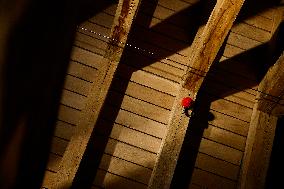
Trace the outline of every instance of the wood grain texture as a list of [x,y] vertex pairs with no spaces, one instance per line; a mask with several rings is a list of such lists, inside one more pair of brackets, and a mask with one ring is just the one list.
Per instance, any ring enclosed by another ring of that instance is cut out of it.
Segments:
[[224,40],[232,26],[234,21],[240,10],[244,1],[235,1],[234,2],[228,1],[218,1],[214,8],[206,25],[200,38],[196,42],[193,46],[195,50],[190,61],[190,66],[198,70],[199,75],[195,74],[189,74],[190,68],[184,78],[183,86],[187,88],[192,91],[198,91],[201,85],[203,76],[209,71],[210,66],[214,60],[220,48],[224,41]]
[[265,113],[258,110],[258,105],[256,102],[253,112],[250,125],[243,161],[238,187],[241,189],[247,188],[254,189],[260,189],[265,187],[265,181],[266,175],[268,168],[273,142],[277,121],[277,117]]
[[192,179],[192,183],[198,184],[200,187],[201,188],[219,189],[223,188],[230,189],[235,189],[236,187],[236,182],[233,181],[220,176],[211,174],[208,172],[204,171],[200,169],[195,169],[193,172]]
[[95,185],[103,188],[107,188],[126,189],[134,189],[132,188],[139,189],[146,189],[147,187],[148,186],[144,184],[131,179],[129,179],[111,172],[100,169],[98,172],[94,182]]
[[[99,70],[99,77],[96,82],[92,83],[93,87],[84,107],[81,113],[81,119],[77,120],[77,126],[75,130],[76,135],[72,137],[67,148],[60,165],[60,169],[53,183],[55,188],[70,187],[77,171],[94,127],[104,102],[112,80],[114,74],[121,57],[130,28],[140,0],[121,0],[118,5],[115,17],[113,23],[110,35],[111,39],[110,43],[103,57],[97,56],[96,54],[92,54],[93,58],[84,60],[87,56],[82,56],[82,53],[86,53],[90,54],[89,52],[81,50],[74,51],[72,58],[78,61],[83,60]],[[105,31],[107,36],[108,31]]]
[[169,188],[176,165],[177,160],[189,122],[189,118],[182,114],[182,108],[180,105],[180,99],[190,94],[193,99],[195,99],[204,78],[203,77],[207,73],[217,54],[225,38],[232,26],[235,19],[238,14],[243,3],[243,1],[228,1],[218,1],[214,8],[208,21],[204,29],[198,39],[194,40],[193,47],[195,50],[190,61],[190,66],[198,70],[193,70],[199,74],[191,73],[189,68],[184,77],[175,100],[168,128],[168,132],[163,141],[157,162],[154,168],[149,184],[148,188],[153,189],[165,189]]
[[[282,53],[282,54],[277,61],[268,71],[264,78],[261,82],[259,86],[259,90],[261,91],[258,98],[259,100],[259,104],[258,109],[269,114],[278,115],[284,115],[284,106],[279,103],[281,99],[284,95],[284,53]],[[276,112],[275,113],[274,109],[277,108]]]

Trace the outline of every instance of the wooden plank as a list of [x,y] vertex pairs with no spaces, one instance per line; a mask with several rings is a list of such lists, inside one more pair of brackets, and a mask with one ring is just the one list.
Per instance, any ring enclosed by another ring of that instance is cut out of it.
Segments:
[[168,64],[177,66],[178,67],[182,67],[180,68],[185,69],[187,68],[188,60],[186,57],[191,54],[190,53],[191,46],[187,45],[189,44],[185,45],[182,49],[179,49],[174,51],[170,51],[164,48],[159,48],[152,43],[152,44],[142,40],[135,42],[137,41],[133,39],[133,43],[131,43],[131,45],[138,46],[142,49],[145,49],[148,56],[158,61],[161,61]]
[[264,43],[268,41],[269,41],[270,37],[270,32],[263,30],[247,24],[243,23],[240,23],[232,27],[232,31],[250,38],[260,42]]
[[47,170],[46,172],[45,170],[45,174],[43,180],[42,186],[46,188],[52,188],[52,181],[56,174],[57,173],[52,172]]
[[92,83],[75,77],[70,75],[67,75],[65,79],[65,83],[64,88],[77,93],[84,95],[84,96],[88,96],[90,91],[90,89],[92,85]]
[[249,126],[249,122],[245,122],[236,118],[230,117],[232,116],[225,115],[219,112],[215,111],[211,110],[213,111],[209,111],[213,114],[214,118],[213,120],[208,121],[208,123],[213,125],[227,130],[238,134],[243,136],[247,136]]
[[117,123],[142,132],[159,138],[163,138],[165,136],[166,130],[166,125],[155,121],[124,110],[120,109],[117,115],[116,114],[111,112],[115,111],[113,107],[107,106],[106,106],[102,115],[106,119],[108,119],[114,116],[115,116],[115,123]]
[[114,79],[112,88],[120,92],[124,92],[123,88],[127,86],[126,91],[125,89],[125,94],[142,100],[150,103],[167,109],[171,109],[173,102],[174,98],[171,96],[157,91],[152,89],[138,84],[130,81],[130,82],[127,83],[127,82],[117,78],[118,79]]
[[175,11],[168,9],[158,5],[158,7],[157,5],[153,14],[152,12],[152,8],[156,5],[150,2],[148,2],[146,1],[141,4],[141,8],[142,12],[144,12],[149,15],[149,14],[152,15],[157,18],[163,20],[170,17],[171,16],[175,14]]
[[218,189],[223,188],[230,189],[234,189],[236,188],[236,184],[234,181],[209,173],[199,169],[194,169],[192,177],[192,182],[197,184],[203,188]]
[[215,101],[211,102],[210,108],[214,110],[218,110],[220,112],[231,116],[236,117],[242,120],[249,122],[252,113],[252,109],[250,109],[241,105],[232,103],[232,102],[227,101],[222,99],[217,99],[219,100],[213,100]]
[[268,8],[264,10],[259,14],[262,16],[270,20],[272,20],[274,16],[274,9],[272,8]]
[[139,189],[146,189],[147,187],[147,185],[142,183],[136,182],[127,178],[99,169],[97,173],[96,180],[95,178],[94,184],[103,187],[101,188],[116,189],[134,189],[132,188]]
[[94,82],[97,77],[98,77],[97,74],[98,74],[97,69],[92,68],[87,66],[83,64],[77,63],[79,62],[70,61],[70,64],[68,70],[68,74],[72,75],[85,80],[92,82]]
[[[136,36],[142,36],[144,37],[137,40],[136,41],[137,46],[140,46],[140,41],[143,41],[156,46],[159,48],[163,48],[174,53],[185,48],[186,47],[190,45],[185,42],[175,40],[168,37],[144,28],[138,26],[133,29],[133,35]],[[181,50],[182,55],[184,55],[186,56],[187,54],[182,53],[182,51]]]
[[100,12],[98,13],[93,17],[92,17],[88,20],[92,22],[108,28],[110,29],[113,23],[114,18],[114,14],[113,16],[105,13],[104,12]]
[[76,36],[74,43],[75,46],[79,47],[100,55],[104,53],[107,47],[107,42],[105,39],[101,39],[102,37],[94,35],[91,33],[87,31],[83,31],[82,29],[78,29],[78,33],[77,31]]
[[[283,95],[284,95],[284,82],[283,84],[284,78],[284,52],[282,52],[282,54],[274,65],[270,68],[261,82],[260,81],[259,87],[259,91],[261,91],[262,92],[258,95],[259,103],[258,109],[267,113],[271,114]],[[278,111],[279,115],[284,114],[284,112],[279,112]]]
[[134,69],[130,67],[125,65],[126,64],[121,64],[118,71],[119,76],[126,79],[130,79],[127,77],[129,73],[132,73],[130,80],[140,84],[157,90],[171,95],[174,96],[176,95],[178,87],[178,84],[174,82],[168,80],[154,75],[144,71],[140,70],[134,71]]
[[233,102],[228,101],[223,99],[219,99],[212,96],[208,94],[204,93],[202,93],[201,95],[200,93],[200,98],[202,98],[203,102],[201,103],[205,103],[210,104],[210,109],[211,109],[230,116],[235,117],[246,122],[249,122],[252,111],[253,110],[249,108]]
[[238,47],[232,45],[228,43],[227,42],[224,49],[223,56],[224,56],[228,59],[241,54],[241,53],[245,52],[245,50]]
[[61,138],[68,140],[70,140],[72,135],[74,134],[74,125],[71,125],[67,123],[61,121],[57,121],[54,135]]
[[251,97],[251,95],[249,95],[246,93],[242,91],[231,94],[230,93],[226,95],[225,94],[222,98],[222,96],[218,96],[210,91],[211,92],[203,91],[206,93],[213,96],[213,97],[217,98],[221,98],[227,101],[233,102],[233,103],[241,105],[247,108],[252,109],[253,107],[254,102],[251,101],[247,98],[244,97],[247,96]]
[[239,34],[238,33],[230,32],[229,36],[228,37],[227,43],[228,43],[241,48],[244,49],[248,50],[256,47],[262,44],[262,43],[249,38]]
[[176,82],[180,82],[182,76],[184,72],[184,70],[179,68],[160,61],[156,61],[153,59],[148,58],[145,56],[141,54],[131,53],[127,54],[129,55],[125,55],[124,59],[126,63],[134,68],[143,70],[154,74],[170,80]]
[[225,86],[220,83],[213,80],[213,81],[208,78],[206,83],[204,83],[202,91],[203,91],[209,95],[211,95],[217,98],[223,98],[230,101],[243,105],[252,109],[255,101],[255,96],[239,90],[230,88],[229,86]]
[[[90,139],[94,127],[96,123],[108,92],[111,83],[118,64],[121,58],[126,41],[135,15],[139,4],[139,0],[120,0],[117,8],[116,13],[110,34],[110,38],[113,39],[109,45],[104,55],[104,58],[93,54],[86,59],[87,56],[80,57],[80,54],[76,57],[84,62],[92,63],[98,61],[97,65],[102,65],[102,67],[97,66],[98,70],[100,70],[100,75],[96,81],[92,85],[92,89],[88,97],[85,108],[82,110],[81,117],[78,121],[75,131],[76,135],[72,137],[67,148],[60,165],[60,169],[54,181],[54,188],[71,187],[74,178],[79,167],[80,163]],[[87,27],[91,26],[88,22],[81,25]],[[104,35],[108,35],[108,33],[101,33]]]
[[47,165],[47,170],[49,170],[53,172],[57,172],[59,167],[59,163],[60,163],[62,157],[53,153],[50,153],[49,156],[48,164]]
[[125,143],[123,143],[113,139],[109,139],[105,150],[105,153],[118,157],[123,159],[151,169],[155,166],[154,165],[157,155],[156,157],[156,154],[145,151],[139,148],[135,148],[134,146],[128,145]]
[[191,1],[187,2],[178,0],[159,0],[158,3],[160,5],[167,8],[176,11],[174,12],[179,12],[186,8],[190,7],[190,5],[197,1]]
[[[202,76],[206,75],[218,52],[224,40],[232,26],[235,19],[238,14],[243,3],[243,0],[233,1],[225,1],[218,1],[213,10],[206,25],[201,34],[193,43],[192,48],[196,49],[193,53],[190,59],[190,66],[199,70],[199,75],[189,72],[193,69],[188,69],[180,86],[174,104],[171,117],[168,128],[168,132],[163,142],[159,155],[158,160],[154,168],[149,185],[149,189],[165,189],[170,187],[171,182],[176,165],[177,160],[184,138],[189,122],[189,118],[182,113],[183,109],[180,105],[180,100],[184,97],[190,94],[194,101],[204,78]],[[232,161],[235,161],[239,163],[240,154],[232,149],[227,150],[235,156],[233,157],[226,157]],[[207,151],[207,146],[210,142],[203,140],[203,144],[201,141],[201,150]]]
[[62,93],[61,102],[62,104],[72,107],[76,109],[82,110],[84,107],[86,99],[86,97],[70,91],[63,89]]
[[[189,16],[190,11],[192,10],[196,11],[197,12],[199,7],[198,6],[194,7],[194,5],[190,4],[185,5],[187,4],[181,5],[184,7],[183,8],[180,6],[177,8],[182,10],[178,11],[177,11],[171,8],[171,3],[169,3],[163,2],[164,6],[158,1],[157,7],[155,3],[148,2],[144,2],[141,4],[141,8],[142,12],[162,21],[167,21],[174,25],[178,26],[182,28],[188,28],[188,23],[193,20],[189,20],[189,19],[193,19]],[[153,6],[155,6],[154,14],[153,12]],[[196,1],[194,4],[200,3]],[[189,11],[185,11],[188,9]]]
[[103,63],[102,59],[105,59],[102,56],[88,51],[78,47],[73,47],[71,58],[71,60],[77,61],[81,63],[85,64],[91,67],[93,67],[97,69],[101,69]]
[[234,165],[229,163],[215,158],[207,155],[206,154],[198,153],[196,160],[195,166],[203,170],[219,175],[233,180],[237,180],[239,172],[239,166]]
[[[242,151],[244,151],[245,148],[246,138],[243,136],[238,135],[217,127],[215,127],[211,125],[209,125],[204,131],[203,137],[217,142],[220,143],[224,144]],[[230,124],[230,122],[227,123]]]
[[[153,168],[155,162],[156,156],[156,154],[148,152],[138,148],[126,144],[113,139],[109,139],[109,140],[106,147],[105,152],[107,154],[129,161],[147,168]],[[59,164],[60,162],[62,157],[58,155],[51,153],[50,152],[49,160],[47,168],[52,171],[57,172],[59,168]],[[56,152],[57,151],[63,151],[66,146],[66,144],[64,140],[57,140],[56,142],[57,148]]]
[[241,169],[240,178],[238,183],[240,189],[247,188],[258,189],[265,188],[266,174],[268,169],[270,157],[272,149],[275,132],[276,127],[277,123],[277,117],[268,114],[259,110],[258,109],[258,103],[256,103],[253,112],[249,129],[243,161]]
[[53,137],[52,140],[51,148],[51,152],[52,152],[59,155],[63,156],[64,153],[68,144],[68,141],[62,139],[57,137]]
[[252,16],[244,20],[244,22],[256,27],[267,31],[271,31],[272,25],[273,24],[272,20],[268,19],[258,15],[253,15],[255,16]]
[[[148,66],[152,66],[166,71],[169,72],[175,73],[176,75],[181,76],[182,74],[181,72],[187,69],[185,57],[174,53],[174,52],[171,54],[162,49],[157,49],[161,52],[160,53],[156,51],[154,46],[149,45],[149,44],[144,43],[142,44],[147,46],[140,46],[146,48],[143,48],[149,50],[153,49],[153,52],[156,52],[160,54],[156,54],[152,55],[150,53],[146,51],[146,53],[129,53],[123,56],[123,62],[133,67],[140,68],[140,69]],[[168,53],[168,56],[164,57],[163,58],[163,54],[165,54]],[[170,57],[171,56],[174,58],[171,60],[166,57]],[[132,50],[134,49],[128,49],[132,52],[136,52]],[[171,72],[169,68],[173,69]],[[134,61],[129,61],[132,60]]]
[[[257,82],[254,80],[250,80],[247,78],[240,76],[234,74],[229,72],[224,71],[215,71],[214,69],[214,74],[208,74],[207,77],[209,79],[216,83],[223,85],[229,89],[234,92],[239,91],[243,91],[241,92],[247,93],[247,98],[249,97],[250,100],[253,101],[255,100],[255,97],[257,93]],[[250,69],[247,67],[242,67],[245,69]],[[222,64],[220,67],[222,68]],[[226,78],[226,80],[223,79]]]
[[141,148],[144,149],[145,149],[154,153],[157,153],[159,149],[161,142],[161,140],[142,133],[123,127],[119,125],[115,124],[110,135],[110,137],[114,138],[116,139]]
[[106,13],[108,13],[106,14],[113,15],[114,16],[116,12],[118,4],[117,2],[112,2],[112,4],[111,4],[102,11]]
[[148,183],[150,176],[152,171],[149,169],[143,167],[114,157],[104,154],[101,161],[100,165],[100,169],[107,170],[117,175],[120,175],[124,177],[129,178],[136,181],[146,184]]
[[80,111],[71,108],[63,105],[60,105],[59,108],[58,119],[74,125],[76,124],[78,120],[80,115]]
[[[170,116],[170,111],[165,109],[148,103],[132,97],[126,95],[115,93],[117,92],[112,92],[110,93],[110,97],[108,100],[109,104],[114,104],[112,105],[120,106],[122,109],[127,110],[136,114],[141,115],[143,116],[159,122],[162,123],[166,124],[168,122],[169,114]],[[116,101],[110,100],[109,99],[122,99],[122,101],[121,103]]]
[[[104,27],[94,23],[87,21],[86,21],[81,24],[80,24],[79,28],[83,28],[87,29],[87,31],[85,30],[86,31],[81,30],[83,34],[84,33],[89,34],[90,36],[90,34],[95,37],[97,37],[97,38],[107,42],[110,40],[106,37],[110,37],[110,35],[111,29],[109,28]],[[97,33],[97,34],[89,32],[92,31],[93,31]],[[101,35],[98,35],[99,34]]]
[[[159,149],[161,143],[161,139],[159,139],[149,135],[131,129],[117,124],[113,124],[112,130],[110,136],[112,138],[140,148],[148,151],[153,153],[157,153]],[[102,129],[105,128],[100,126],[100,131],[96,131],[101,134],[99,135],[104,135],[105,133],[106,132]],[[109,123],[100,122],[100,124],[107,124]]]
[[[253,61],[247,61],[242,58],[240,59],[242,60],[227,59],[226,57],[222,56],[220,59],[218,64],[215,64],[216,69],[214,69],[215,72],[215,70],[223,72],[223,71],[228,73],[230,74],[231,72],[234,76],[239,75],[240,78],[248,79],[246,80],[249,82],[257,81],[257,76],[256,74],[249,71],[254,63]],[[236,73],[237,70],[242,70],[242,72],[238,72]],[[237,88],[238,85],[232,85],[235,86]]]
[[243,154],[241,151],[237,150],[213,141],[206,139],[203,138],[201,141],[199,151],[201,152],[212,156],[226,161],[232,163],[236,165],[240,165]]
[[187,31],[183,28],[177,26],[173,24],[166,20],[161,20],[151,16],[144,14],[139,14],[136,19],[137,25],[141,26],[147,29],[148,28],[161,34],[178,40],[185,41],[183,42],[189,41],[189,37],[190,37]]

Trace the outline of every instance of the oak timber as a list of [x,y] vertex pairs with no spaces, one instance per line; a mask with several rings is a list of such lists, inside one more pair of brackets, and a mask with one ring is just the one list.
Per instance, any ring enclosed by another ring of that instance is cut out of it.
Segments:
[[[283,99],[284,95],[284,53],[282,53],[282,54],[277,61],[268,71],[264,78],[261,82],[259,86],[259,89],[261,92],[259,96],[259,102],[258,110],[274,115],[278,116],[280,115],[284,115],[284,106],[279,102]],[[275,111],[275,108],[277,108],[277,111]]]
[[[203,170],[202,174],[197,174],[192,181],[192,188],[217,187],[228,181],[234,185],[235,181],[229,180],[239,167],[231,162],[238,162],[230,156],[231,151],[239,157],[243,155],[243,147],[249,124],[249,116],[251,112],[247,107],[252,108],[255,96],[254,88],[249,89],[240,88],[245,82],[254,87],[253,75],[242,61],[232,65],[231,59],[262,43],[246,36],[246,27],[251,29],[251,25],[244,24],[243,30],[235,32],[230,32],[226,47],[225,57],[214,71],[208,74],[207,79],[211,78],[202,92],[203,95],[211,96],[214,102],[210,110],[215,118],[209,122],[209,128],[205,129],[201,151],[202,156],[197,160],[196,169]],[[150,56],[138,50],[128,48],[118,72],[118,75],[110,92],[114,92],[115,96],[126,96],[125,99],[145,102],[145,108],[150,107],[147,103],[170,110],[177,91],[177,84],[186,70],[188,57],[183,56],[189,54],[188,50],[178,49],[169,53],[168,48],[162,48],[170,44],[159,44],[153,43],[158,32],[164,40],[169,37],[172,44],[177,38],[186,44],[189,35],[179,20],[179,27],[172,21],[168,23],[166,14],[163,20],[144,14],[144,17],[137,15],[137,27],[143,26],[143,32],[149,32],[147,39],[143,38],[143,34],[134,37],[128,42],[140,48],[145,47],[156,54]],[[157,147],[150,152],[144,150],[151,149],[150,145],[146,146],[134,141],[132,137],[150,135],[160,139],[164,138],[166,130],[165,123],[159,123],[149,117],[149,109],[146,115],[142,107],[137,111],[131,106],[120,107],[119,103],[110,101],[102,114],[104,121],[109,121],[109,117],[116,117],[115,124],[103,122],[104,126],[113,125],[115,130],[117,124],[127,129],[121,129],[123,137],[109,138],[107,146],[103,152],[122,159],[145,167],[152,168],[156,159]],[[81,51],[85,51],[89,53],[81,53],[74,62],[83,66],[89,58],[84,56],[93,56],[92,53],[103,55],[108,42],[103,38],[80,30],[74,45]],[[125,168],[130,172],[125,177],[105,170],[98,169],[96,180],[101,180],[94,185],[99,188],[146,188],[147,185],[131,180],[133,171],[130,166]],[[95,76],[85,77],[80,71],[76,73],[74,68],[70,75],[66,89],[88,96],[86,90],[90,84],[76,78],[81,78],[89,82],[94,82],[99,72],[96,67],[87,67],[83,70],[93,70]],[[56,136],[70,140],[74,126],[69,124],[63,126],[62,121],[57,127]],[[169,9],[170,5],[165,2],[170,0],[158,1],[158,7],[155,12],[162,14],[166,11],[173,16],[180,13]],[[104,24],[100,21],[92,20],[87,26],[107,36],[106,30],[94,23]],[[141,19],[152,19],[151,28],[144,30],[147,26]],[[100,14],[100,18],[109,22],[110,18],[104,14]],[[226,152],[221,154],[211,150],[212,148],[221,149]],[[221,167],[225,167],[224,172],[213,166],[217,162]],[[61,161],[60,155],[56,161],[52,154],[53,165]],[[180,4],[186,8],[192,5],[184,4],[178,0],[175,4]],[[113,15],[113,7],[104,12]],[[205,183],[201,181],[205,177],[212,182]],[[127,165],[120,160],[116,166]],[[151,143],[152,137],[147,137],[146,143]],[[111,160],[111,158],[104,158],[105,163]],[[117,115],[114,110],[121,107]],[[129,72],[133,73],[128,83],[129,76]],[[160,108],[150,108],[154,112]],[[179,16],[183,21],[188,18]],[[75,103],[68,101],[67,106]],[[162,22],[161,27],[154,27]],[[127,136],[129,129],[132,134]],[[236,69],[243,71],[236,73]],[[69,98],[69,100],[76,100],[76,98]],[[238,112],[245,112],[239,116]],[[65,141],[56,139],[60,143]],[[173,33],[167,32],[170,28]],[[229,67],[223,66],[229,63]],[[230,90],[234,93],[226,93]],[[139,12],[146,11],[140,9]],[[137,158],[133,158],[134,153]],[[223,166],[229,164],[233,166]],[[157,144],[155,138],[153,141]],[[144,159],[144,156],[150,157]],[[57,172],[58,168],[53,170]],[[122,88],[126,88],[125,92]]]
[[[114,20],[114,23],[112,27],[111,34],[110,38],[112,39],[101,61],[103,67],[100,71],[99,77],[97,81],[93,83],[93,89],[88,97],[86,105],[82,110],[81,117],[77,123],[75,130],[76,135],[72,137],[70,142],[64,155],[62,159],[59,171],[54,179],[54,188],[70,187],[77,171],[81,160],[92,132],[94,126],[96,122],[107,93],[115,71],[122,54],[132,22],[138,6],[139,2],[138,0],[120,0],[119,3]],[[96,60],[93,59],[89,61]]]
[[238,186],[241,189],[261,189],[265,187],[266,175],[268,168],[271,153],[275,131],[277,123],[277,117],[273,115],[268,115],[270,114],[258,110],[259,103],[256,103],[253,112],[251,120],[250,125],[243,161]]
[[168,132],[163,141],[159,155],[150,180],[148,188],[153,189],[165,189],[170,187],[171,182],[176,165],[177,160],[185,134],[189,122],[189,118],[182,114],[182,108],[180,105],[180,99],[191,94],[191,98],[195,99],[203,80],[203,76],[205,76],[214,60],[221,46],[242,6],[243,2],[242,0],[238,1],[225,1],[218,1],[214,8],[208,21],[199,39],[196,39],[193,45],[194,50],[190,64],[193,68],[197,69],[200,75],[194,74],[188,70],[180,87],[178,95],[176,97],[173,108],[170,122],[168,126]]

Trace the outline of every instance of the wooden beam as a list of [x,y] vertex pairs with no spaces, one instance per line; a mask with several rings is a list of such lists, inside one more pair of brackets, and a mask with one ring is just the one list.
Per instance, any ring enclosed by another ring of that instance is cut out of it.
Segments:
[[249,129],[243,161],[241,169],[240,178],[238,182],[238,188],[243,189],[247,188],[252,189],[261,189],[265,187],[266,175],[268,169],[273,143],[275,131],[277,123],[277,117],[258,110],[258,106],[261,104],[256,103],[253,111]]
[[283,116],[284,114],[284,99],[283,98],[284,96],[282,96],[282,98],[279,102],[279,104],[276,104],[276,105],[272,111],[271,114],[272,115],[278,116],[276,117]]
[[[284,90],[284,51],[282,54],[274,65],[270,68],[265,76],[259,85],[259,91],[261,91],[259,95],[258,96],[259,103],[258,110],[265,112],[269,114],[278,115],[284,115],[284,107],[280,103],[282,99],[283,102]],[[276,112],[275,110],[276,107]]]
[[190,119],[183,113],[183,109],[180,104],[182,98],[190,95],[195,100],[200,87],[216,56],[234,22],[243,4],[244,0],[219,0],[215,6],[203,31],[201,35],[194,39],[192,57],[190,61],[190,66],[185,75],[180,85],[178,94],[175,99],[171,117],[169,121],[167,134],[162,143],[161,149],[148,186],[149,189],[165,189],[170,188],[171,181],[173,176],[179,154]]
[[122,55],[133,20],[137,10],[138,10],[139,0],[119,0],[118,6],[111,31],[111,40],[106,52],[102,61],[103,68],[100,69],[99,78],[93,85],[92,89],[88,97],[85,108],[82,111],[79,121],[75,130],[75,135],[71,139],[62,159],[59,170],[53,179],[53,188],[70,188],[77,172],[84,153],[94,127],[100,113],[117,67]]

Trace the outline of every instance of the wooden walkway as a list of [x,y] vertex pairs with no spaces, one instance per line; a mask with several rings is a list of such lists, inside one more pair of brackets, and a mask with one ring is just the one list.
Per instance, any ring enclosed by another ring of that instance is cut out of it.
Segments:
[[[93,188],[136,189],[143,189],[147,187],[163,138],[167,131],[167,125],[179,81],[187,69],[191,49],[190,45],[196,33],[201,30],[194,25],[203,24],[198,0],[161,0],[157,2],[145,0],[141,5],[133,27],[126,47],[101,115],[95,129],[95,150],[102,151],[102,157],[93,184]],[[196,121],[196,127],[203,128],[202,133],[195,135],[194,128],[189,135],[197,138],[198,144],[188,145],[189,149],[196,149],[192,174],[184,175],[190,182],[188,188],[224,188],[228,189],[235,188],[239,175],[249,124],[258,84],[256,76],[253,71],[255,64],[253,56],[257,55],[258,49],[270,39],[273,20],[273,11],[267,10],[256,15],[251,16],[235,24],[230,33],[220,59],[214,66],[210,72],[201,91],[202,104],[214,119],[205,122],[201,119]],[[70,139],[74,135],[73,130],[91,88],[91,84],[95,81],[99,73],[101,60],[106,49],[111,26],[117,5],[115,3],[81,25],[85,30],[78,28],[77,36],[75,41],[61,101],[57,124],[49,161],[44,181],[43,188],[50,188],[49,178],[56,175],[59,164]],[[191,21],[195,28],[188,28]],[[91,29],[99,34],[90,33]],[[199,22],[194,21],[200,16]]]

